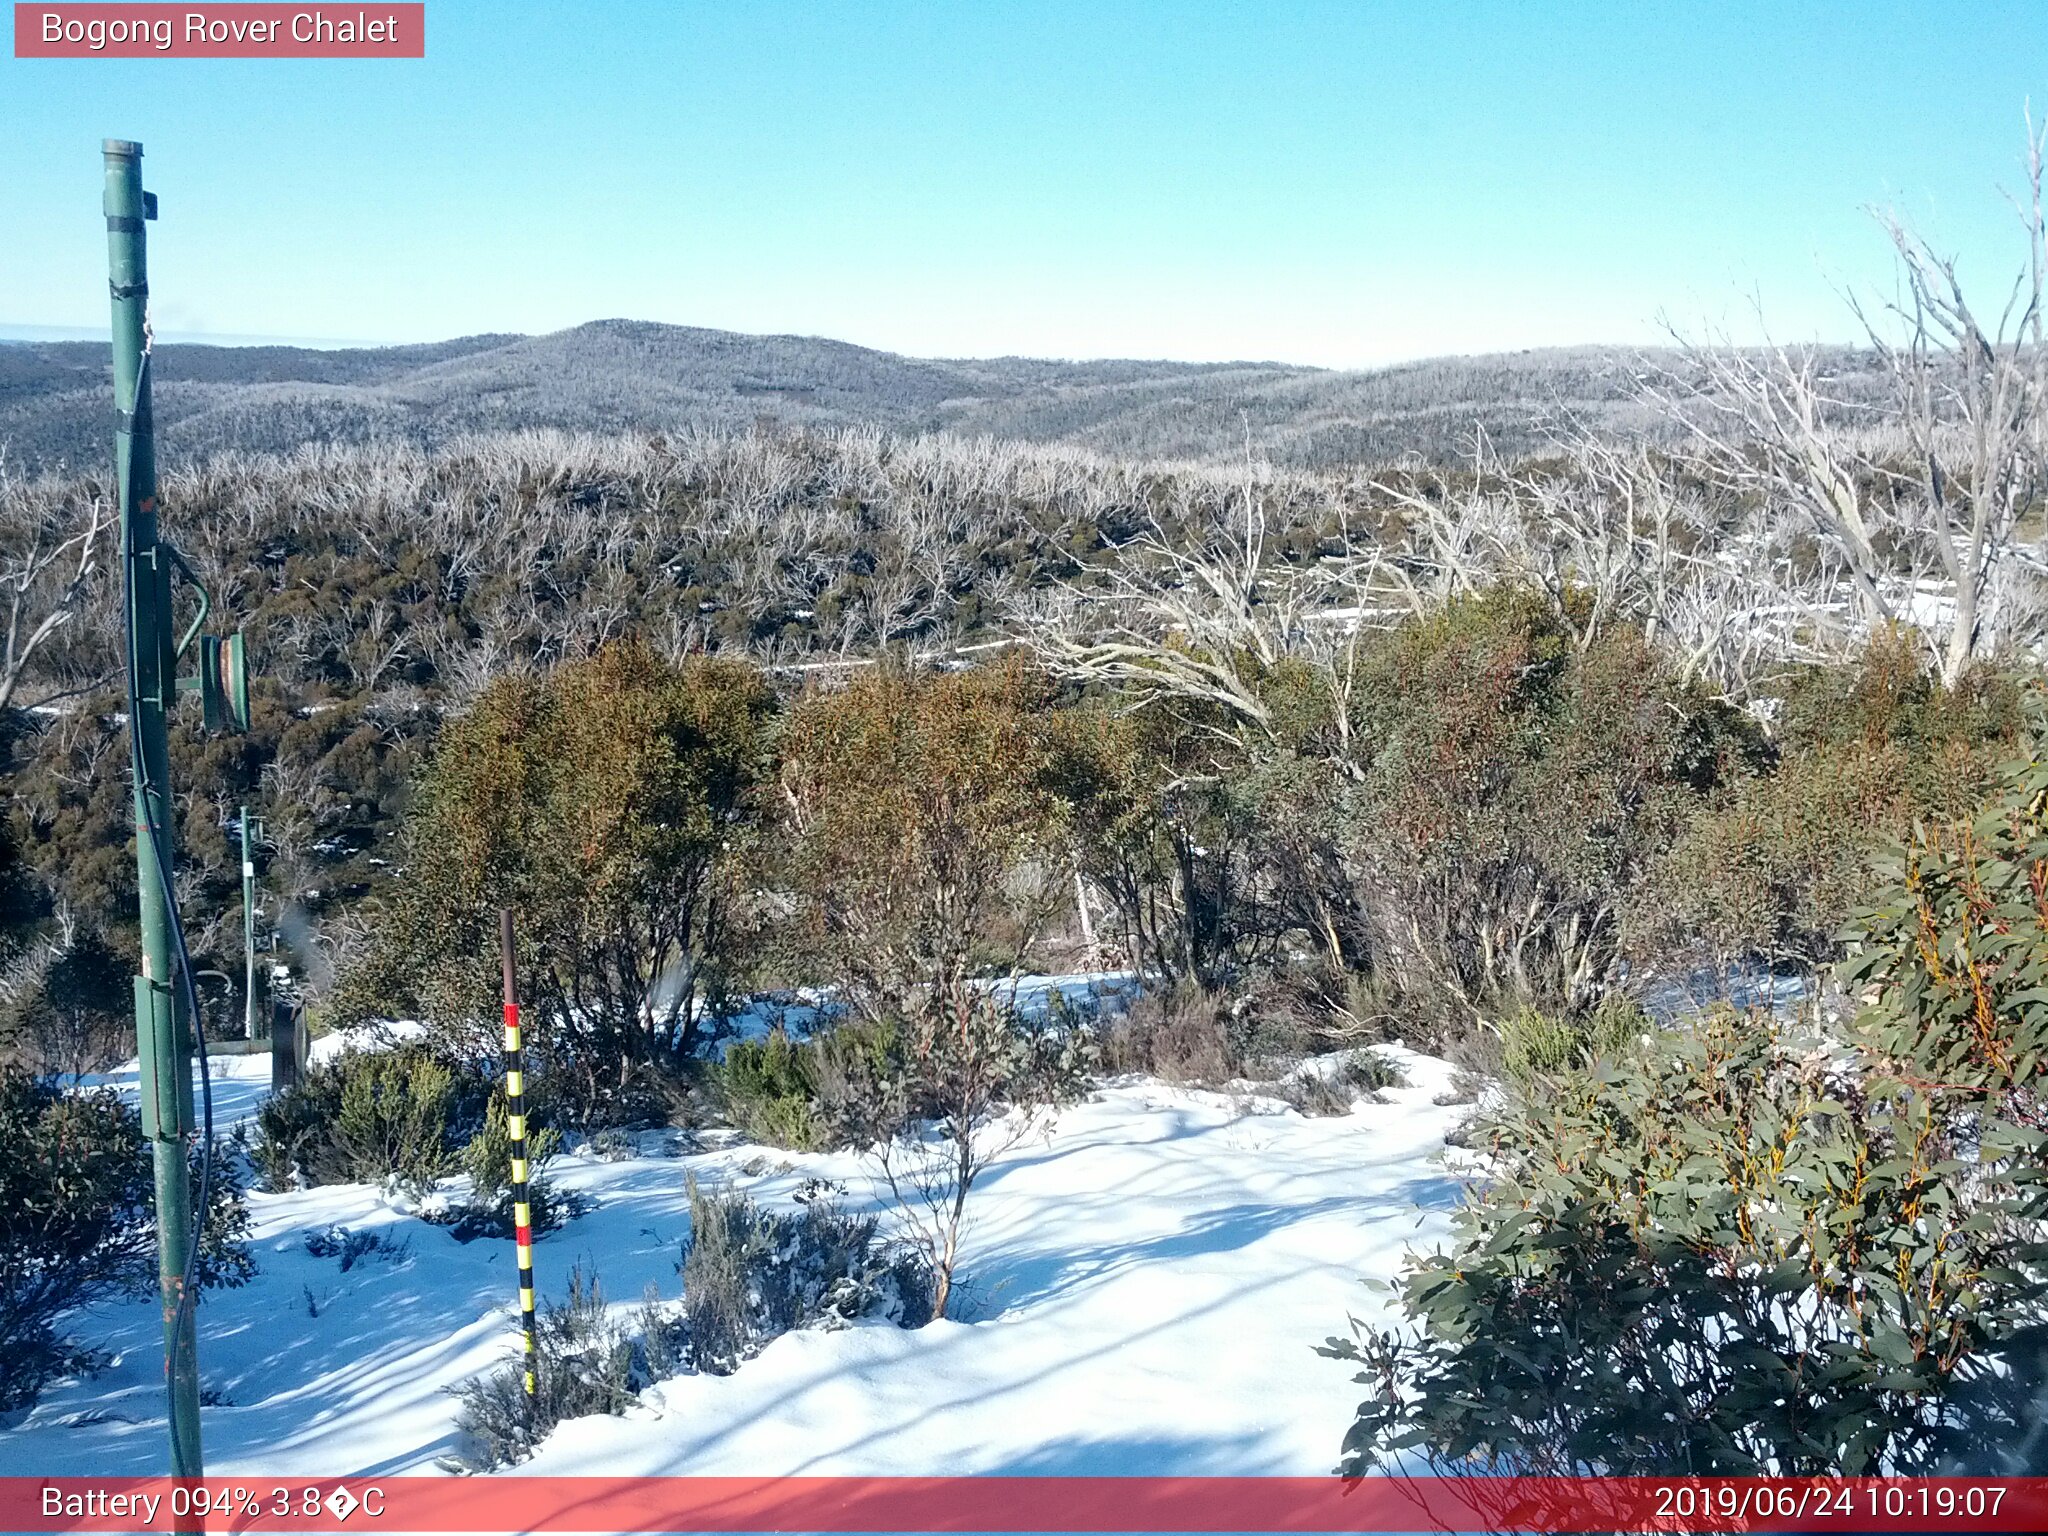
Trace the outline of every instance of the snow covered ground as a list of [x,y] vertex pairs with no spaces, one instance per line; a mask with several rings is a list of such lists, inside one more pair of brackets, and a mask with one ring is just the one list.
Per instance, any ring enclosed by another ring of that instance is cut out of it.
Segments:
[[[977,1184],[962,1272],[968,1296],[960,1318],[908,1332],[883,1325],[785,1335],[730,1377],[680,1375],[650,1391],[631,1415],[564,1423],[522,1472],[755,1474],[1318,1474],[1330,1471],[1359,1393],[1348,1367],[1312,1354],[1314,1344],[1382,1305],[1359,1281],[1395,1274],[1405,1250],[1437,1242],[1460,1195],[1442,1140],[1463,1111],[1434,1104],[1450,1078],[1445,1064],[1394,1049],[1410,1083],[1339,1118],[1307,1119],[1275,1102],[1121,1080],[1057,1116],[1048,1136],[1013,1149]],[[244,1289],[210,1294],[198,1312],[204,1386],[221,1399],[202,1413],[210,1474],[376,1475],[429,1471],[458,1449],[452,1387],[508,1358],[515,1344],[511,1245],[487,1240],[464,1245],[363,1185],[251,1197],[259,1275]],[[542,1296],[562,1297],[572,1264],[596,1269],[614,1305],[635,1308],[650,1282],[672,1299],[687,1225],[686,1172],[781,1203],[809,1176],[843,1181],[856,1208],[875,1196],[864,1162],[855,1155],[798,1156],[744,1146],[666,1157],[651,1133],[640,1157],[614,1162],[570,1153],[550,1171],[593,1208],[536,1246]],[[0,1474],[138,1474],[160,1471],[166,1453],[156,1306],[141,1301],[97,1310],[75,1331],[117,1356],[103,1375],[54,1387],[21,1424],[0,1432]],[[307,1235],[335,1224],[384,1232],[403,1252],[340,1265],[307,1252]],[[217,1061],[216,1110],[224,1125],[260,1103],[267,1057]]]

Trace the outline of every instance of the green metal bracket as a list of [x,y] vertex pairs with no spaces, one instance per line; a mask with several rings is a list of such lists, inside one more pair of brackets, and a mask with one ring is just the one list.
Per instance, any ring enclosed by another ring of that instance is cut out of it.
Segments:
[[201,695],[203,729],[210,734],[248,731],[250,716],[245,638],[239,631],[227,637],[200,634],[213,609],[212,595],[183,556],[166,541],[159,540],[159,549],[197,596],[199,606],[173,651],[173,662],[183,660],[197,639],[199,646],[198,673],[176,679],[180,692],[197,692]]
[[181,554],[167,542],[160,540],[159,547],[183,576],[186,582],[196,593],[199,605],[198,609],[174,650],[174,660],[182,660],[211,613],[212,601],[210,593]]
[[[182,1138],[196,1129],[191,1077],[188,1073],[161,1073],[144,1081],[140,1104],[143,1133],[148,1140]],[[150,1044],[159,1060],[176,1060],[180,1049],[189,1050],[182,1039],[182,1026],[170,987],[139,975],[133,977],[135,1012],[138,1029],[148,1031]]]

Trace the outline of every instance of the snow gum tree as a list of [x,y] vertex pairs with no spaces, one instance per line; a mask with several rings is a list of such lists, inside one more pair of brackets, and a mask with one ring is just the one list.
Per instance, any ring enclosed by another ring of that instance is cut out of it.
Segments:
[[784,739],[781,787],[791,877],[807,937],[840,978],[855,1017],[881,1035],[842,1099],[852,1136],[871,1148],[905,1220],[906,1236],[933,1267],[933,1316],[946,1316],[971,1187],[992,1158],[1027,1134],[1048,1090],[1039,1046],[1015,1017],[1014,987],[1026,950],[1065,895],[1065,865],[1058,858],[1062,804],[1049,788],[1045,684],[1030,671],[1010,666],[923,676],[877,668],[837,692],[815,692],[795,707]]
[[380,931],[378,947],[344,989],[336,1011],[345,1015],[414,1014],[481,1051],[494,1041],[497,997],[496,912],[514,908],[534,1046],[556,1091],[578,1117],[627,1118],[694,1053],[733,952],[731,868],[749,845],[773,696],[752,668],[696,657],[670,664],[638,644],[622,643],[544,675],[508,675],[485,690],[469,713],[448,725],[407,820],[405,880]]

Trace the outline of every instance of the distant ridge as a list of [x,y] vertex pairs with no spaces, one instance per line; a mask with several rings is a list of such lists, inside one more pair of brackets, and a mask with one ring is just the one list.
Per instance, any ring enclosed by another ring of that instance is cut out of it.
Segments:
[[[341,338],[183,331],[171,329],[155,332],[160,343],[230,346],[278,346],[317,350],[362,349],[385,345],[360,338]],[[23,342],[40,343],[81,341],[105,344],[108,337],[108,326],[54,326],[0,322],[0,342]]]
[[[1631,391],[1636,355],[1623,349],[1590,347],[1435,360],[1361,373],[1271,363],[917,359],[822,338],[760,335],[614,319],[544,335],[480,335],[421,345],[363,348],[162,344],[155,351],[155,399],[163,454],[191,458],[226,449],[285,450],[304,442],[394,439],[428,445],[461,433],[540,426],[657,432],[685,425],[872,425],[904,433],[944,431],[1073,444],[1128,457],[1220,459],[1242,454],[1247,424],[1256,450],[1279,463],[1305,467],[1463,456],[1479,426],[1504,453],[1539,447],[1564,412],[1603,426],[1643,425]],[[0,445],[17,468],[96,465],[107,455],[108,349],[103,341],[0,341]]]

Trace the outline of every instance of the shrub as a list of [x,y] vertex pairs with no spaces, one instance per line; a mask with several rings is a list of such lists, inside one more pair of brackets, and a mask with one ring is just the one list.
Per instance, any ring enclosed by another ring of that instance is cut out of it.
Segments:
[[1244,1076],[1266,1076],[1305,1056],[1353,1048],[1365,1041],[1383,1041],[1395,1036],[1394,1022],[1402,1016],[1403,1001],[1386,973],[1340,969],[1339,958],[1326,951],[1310,958],[1288,957],[1285,961],[1256,968],[1236,990],[1231,1003],[1231,1034],[1244,1058]]
[[1364,761],[1333,793],[1343,885],[1321,897],[1331,929],[1360,925],[1357,947],[1424,1036],[1456,1034],[1531,1006],[1553,1015],[1579,1015],[1616,983],[1624,967],[1622,914],[1641,900],[1648,869],[1725,782],[1756,761],[1762,750],[1753,724],[1674,677],[1635,628],[1613,624],[1581,631],[1542,594],[1500,587],[1363,644],[1348,714],[1348,739]]
[[1180,703],[1133,713],[1120,708],[1068,710],[1049,723],[1052,778],[1068,809],[1072,857],[1091,888],[1108,898],[1122,952],[1131,966],[1171,986],[1218,990],[1273,944],[1280,915],[1262,888],[1271,878],[1261,853],[1270,845],[1273,826],[1256,792],[1260,787],[1240,753],[1228,752],[1218,761],[1216,721],[1196,706]]
[[688,1357],[688,1324],[680,1309],[668,1306],[661,1301],[658,1286],[649,1281],[638,1316],[640,1331],[640,1354],[648,1381],[657,1383],[679,1374],[686,1368]]
[[1405,1085],[1405,1078],[1396,1065],[1375,1051],[1362,1051],[1345,1054],[1328,1072],[1317,1070],[1314,1064],[1282,1081],[1281,1097],[1305,1117],[1331,1117],[1351,1114],[1360,1098],[1381,1103],[1380,1089]]
[[796,1043],[778,1026],[762,1039],[730,1042],[711,1073],[712,1087],[727,1117],[751,1140],[767,1145],[802,1151],[822,1150],[828,1138],[817,1109],[817,1052],[812,1046]]
[[[256,1272],[255,1260],[244,1243],[250,1228],[245,1167],[248,1148],[245,1128],[238,1125],[230,1136],[216,1135],[211,1145],[210,1166],[206,1171],[207,1204],[201,1224],[198,1275],[201,1287],[236,1288],[248,1282]],[[189,1154],[194,1202],[197,1206],[201,1172],[196,1145]]]
[[833,1147],[865,1147],[864,1137],[884,1126],[898,1128],[915,1115],[930,1113],[931,1105],[910,1102],[914,1090],[903,1033],[893,1022],[844,1019],[812,1036],[808,1072],[815,1084],[818,1114]]
[[1055,1000],[1042,1019],[1028,1019],[1007,1011],[1006,1024],[1013,1037],[1014,1062],[997,1088],[996,1101],[1025,1113],[1077,1103],[1086,1096],[1093,1078],[1101,1069],[1101,1050],[1090,1018]]
[[1326,1078],[1314,1074],[1289,1079],[1280,1086],[1280,1097],[1305,1118],[1337,1117],[1349,1114],[1355,1106],[1356,1096]]
[[[64,1336],[59,1327],[65,1313],[111,1296],[146,1290],[155,1282],[155,1233],[151,1163],[137,1113],[110,1090],[66,1094],[52,1082],[15,1069],[0,1069],[0,1356],[8,1365],[0,1377],[0,1412],[31,1402],[47,1381],[94,1363],[92,1354]],[[217,1143],[208,1205],[200,1225],[200,1286],[242,1284],[254,1268],[241,1240],[247,1231],[247,1217],[231,1147]]]
[[565,1302],[543,1304],[537,1317],[536,1392],[531,1398],[525,1390],[525,1356],[454,1390],[461,1402],[456,1424],[470,1440],[464,1459],[473,1471],[490,1472],[525,1459],[562,1420],[597,1414],[618,1415],[633,1404],[635,1392],[648,1383],[637,1365],[635,1342],[629,1332],[611,1319],[595,1274],[586,1277],[580,1266],[572,1270]]
[[[472,1180],[470,1197],[426,1219],[448,1228],[452,1236],[464,1243],[487,1237],[511,1238],[516,1230],[516,1209],[511,1182],[511,1144],[508,1109],[501,1094],[493,1094],[486,1107],[483,1123],[460,1152],[459,1163]],[[526,1191],[530,1230],[537,1235],[553,1231],[589,1208],[583,1196],[561,1193],[544,1172],[560,1151],[561,1133],[536,1123],[529,1112],[527,1134],[528,1181]]]
[[615,1162],[631,1160],[639,1155],[639,1140],[633,1133],[618,1127],[606,1127],[589,1138],[585,1148],[590,1154],[606,1161]]
[[1968,819],[1925,825],[1876,864],[1880,886],[1844,932],[1853,950],[1841,973],[1849,986],[1873,1000],[1863,1019],[1871,1047],[1899,1074],[1939,1084],[1971,1104],[2039,1126],[2048,1124],[2040,1098],[2048,1055],[2048,723],[2044,723],[2022,757],[2003,766],[1997,791]]
[[[919,1121],[942,1118],[946,1112],[932,1062],[917,1054],[906,1031],[893,1021],[841,1018],[797,1042],[778,1027],[761,1040],[731,1043],[711,1079],[729,1118],[753,1140],[802,1152],[868,1146]],[[1054,1007],[1043,1022],[1023,1022],[1001,1004],[1001,987],[981,990],[982,1004],[1000,1023],[997,1043],[1004,1055],[991,1090],[997,1100],[1020,1103],[1062,1103],[1077,1097],[1096,1062],[1092,1029],[1069,1010]]]
[[1776,1018],[1721,1012],[1690,1030],[1659,1030],[1640,1053],[1555,1075],[1486,1128],[1496,1178],[1461,1214],[1453,1250],[1415,1260],[1394,1289],[1413,1331],[1366,1328],[1324,1351],[1366,1366],[1358,1380],[1375,1388],[1345,1440],[1344,1471],[1357,1474],[1414,1451],[1440,1471],[1582,1474],[1843,1474],[1930,1472],[1975,1428],[1958,1423],[1956,1390],[1996,1383],[1996,1351],[2039,1313],[2045,1294],[2039,1251],[2025,1240],[2015,1180],[2038,1175],[2041,1137],[1957,1124],[1942,1096],[1890,1079]]
[[1224,998],[1198,984],[1171,981],[1138,994],[1126,1009],[1106,1020],[1101,1032],[1101,1065],[1110,1072],[1147,1074],[1171,1083],[1190,1083],[1215,1086],[1244,1075],[1245,1062],[1231,1034]]
[[1655,869],[1647,901],[1631,918],[1632,946],[1645,955],[1661,949],[1700,952],[1723,962],[1749,955],[1792,968],[1822,965],[1838,957],[1840,931],[1868,891],[1871,862],[1886,842],[1907,836],[1918,818],[1945,821],[1965,814],[1995,782],[1997,767],[2020,736],[2026,693],[2014,680],[1982,668],[1946,689],[1925,663],[1916,640],[1881,634],[1855,668],[1805,668],[1789,678],[1780,724],[1783,744],[1773,766],[1735,782],[1731,793],[1689,827]]
[[394,1242],[387,1233],[332,1225],[307,1234],[305,1241],[306,1252],[314,1258],[334,1258],[343,1274],[360,1264],[376,1258],[395,1263],[409,1255],[409,1242],[402,1240]]
[[453,1166],[457,1150],[482,1122],[492,1086],[479,1070],[447,1060],[425,1045],[410,1042],[388,1049],[351,1050],[309,1068],[296,1086],[267,1100],[259,1113],[254,1159],[271,1189],[289,1189],[296,1176],[313,1185],[395,1179],[414,1189],[426,1189]]
[[1561,1072],[1588,1068],[1601,1061],[1613,1061],[1630,1051],[1653,1026],[1638,1004],[1619,994],[1608,994],[1596,1006],[1577,1015],[1554,1016],[1526,1006],[1498,1024],[1500,1070],[1510,1084],[1525,1092],[1533,1088],[1537,1079]]
[[840,691],[809,693],[793,710],[781,745],[786,861],[806,939],[859,1018],[900,1021],[913,1012],[960,1007],[979,977],[1006,975],[1021,963],[1049,917],[1066,898],[1066,883],[1046,857],[1059,851],[1063,805],[1050,787],[1050,747],[1041,716],[1051,701],[1043,680],[1017,666],[921,675],[872,668]]
[[31,1070],[79,1075],[102,1070],[123,1059],[133,1048],[133,997],[130,963],[97,931],[74,931],[58,940],[32,948],[0,977],[0,1050]]
[[1395,1062],[1378,1052],[1368,1050],[1352,1054],[1345,1062],[1339,1073],[1339,1080],[1348,1085],[1375,1094],[1384,1089],[1408,1086],[1406,1076]]
[[903,1236],[919,1254],[933,1277],[933,1316],[946,1317],[973,1186],[996,1158],[1043,1128],[1046,1110],[1078,1092],[1093,1059],[1085,1029],[1035,1026],[1020,1019],[997,990],[971,989],[946,1010],[927,1007],[904,1021],[890,1055],[881,1058],[890,1072],[834,1111],[848,1143],[865,1149],[878,1168],[900,1217]]
[[[2011,1248],[1995,1278],[2016,1288],[2041,1272],[2041,1218],[2048,1213],[2048,1148],[2044,1148],[2044,1061],[2048,1061],[2048,748],[2048,726],[2036,715],[2022,756],[2000,768],[1996,789],[1969,818],[1925,824],[1877,864],[1879,887],[1843,935],[1850,947],[1840,974],[1849,987],[1871,1001],[1858,1020],[1860,1041],[1881,1074],[1939,1098],[1947,1110],[1938,1142],[1973,1160],[1982,1189],[1978,1211],[1958,1210],[1968,1221],[1997,1222]],[[2038,1430],[2048,1409],[2048,1335],[2036,1303],[2034,1326],[2014,1329],[1992,1365],[1962,1380],[1953,1418],[1963,1429],[1960,1469],[1999,1473],[2043,1471]],[[1994,1311],[1985,1333],[1997,1341],[2005,1323]],[[1997,1201],[2007,1180],[2026,1201]]]
[[331,1129],[333,1152],[354,1179],[361,1180],[387,1174],[414,1189],[428,1188],[448,1167],[449,1120],[454,1098],[454,1077],[448,1066],[423,1052],[366,1052],[356,1067],[342,1075],[339,1103]]
[[693,1177],[688,1185],[692,1229],[681,1267],[691,1359],[699,1370],[726,1375],[780,1334],[820,1321],[837,1324],[878,1316],[904,1327],[919,1327],[933,1316],[932,1276],[917,1257],[876,1243],[877,1218],[842,1214],[825,1198],[812,1199],[798,1214],[765,1212],[743,1193],[703,1189]]
[[[508,1108],[502,1094],[494,1092],[487,1105],[482,1125],[465,1145],[460,1156],[461,1167],[470,1177],[474,1199],[484,1205],[498,1205],[510,1196],[512,1146]],[[530,1182],[538,1182],[543,1169],[558,1156],[563,1139],[557,1129],[537,1123],[530,1112],[526,1119],[526,1152]]]
[[[848,1140],[872,1149],[915,1243],[935,1275],[934,1314],[944,1317],[970,1189],[990,1159],[1025,1133],[1060,1069],[1043,1042],[1015,1018],[1001,977],[1015,977],[1045,924],[1065,899],[1062,804],[1053,787],[1053,753],[1042,715],[1050,700],[1045,680],[1018,665],[920,675],[876,667],[839,692],[810,694],[791,712],[782,765],[787,861],[804,931],[839,979],[851,1015],[893,1036],[873,1098],[849,1101]],[[912,1117],[935,1121],[935,1138],[903,1135]]]

